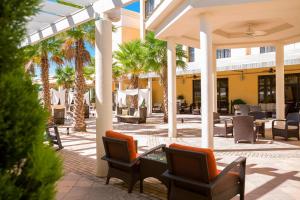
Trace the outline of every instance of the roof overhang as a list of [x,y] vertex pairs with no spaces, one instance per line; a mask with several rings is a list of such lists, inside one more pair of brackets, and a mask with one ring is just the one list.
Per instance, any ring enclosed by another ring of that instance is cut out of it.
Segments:
[[[213,43],[219,48],[236,48],[256,46],[274,45],[274,43],[281,42],[285,44],[294,43],[300,41],[300,1],[298,0],[266,0],[229,0],[225,1],[221,0],[164,0],[155,10],[146,22],[146,28],[155,32],[157,38],[165,40],[171,39],[178,43],[198,48],[200,44],[199,40],[200,24],[200,16],[205,14],[213,35]],[[246,34],[250,26],[251,31],[256,32],[260,31],[265,34],[252,36]]]
[[60,4],[55,2],[44,0],[40,5],[40,9],[38,13],[34,16],[29,19],[26,27],[27,29],[27,35],[21,45],[24,46],[35,43],[53,36],[59,33],[81,24],[89,21],[98,17],[103,17],[104,15],[114,22],[120,20],[120,8],[121,8],[137,0],[69,0],[66,1],[77,5],[83,6],[85,8],[78,8],[66,5]]

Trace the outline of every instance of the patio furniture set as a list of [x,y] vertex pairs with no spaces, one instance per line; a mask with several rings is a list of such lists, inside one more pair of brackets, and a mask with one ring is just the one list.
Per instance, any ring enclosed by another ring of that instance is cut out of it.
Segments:
[[[266,113],[261,111],[253,111],[246,114],[248,115],[239,115],[232,117],[220,118],[220,113],[214,113],[214,136],[222,136],[226,137],[229,135],[235,138],[234,139],[235,143],[243,141],[249,141],[253,144],[257,139],[260,134],[264,139],[265,135],[265,123],[269,121],[266,116]],[[286,119],[282,120],[278,119],[272,120],[272,136],[274,140],[276,135],[282,137],[286,140],[289,138],[297,138],[299,141],[299,133],[300,113],[288,113]]]
[[106,154],[102,159],[107,161],[109,166],[106,183],[107,185],[112,177],[123,180],[128,186],[128,192],[131,193],[134,185],[138,182],[140,183],[140,192],[143,192],[143,179],[150,177],[154,177],[161,181],[168,189],[168,199],[172,200],[187,199],[191,200],[202,199],[218,199],[223,200],[230,199],[239,194],[240,199],[244,199],[245,182],[246,158],[240,157],[231,163],[221,171],[217,169],[216,161],[212,149],[198,148],[176,144],[172,144],[168,147],[165,145],[160,145],[149,150],[142,154],[137,154],[137,144],[133,139],[133,137],[111,131],[107,131],[106,136],[102,138]]

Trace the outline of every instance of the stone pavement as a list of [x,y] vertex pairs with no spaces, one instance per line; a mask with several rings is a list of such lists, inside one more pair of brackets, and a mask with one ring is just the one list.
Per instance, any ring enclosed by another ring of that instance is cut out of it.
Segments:
[[[246,193],[246,199],[253,200],[259,199],[286,200],[293,200],[300,199],[300,142],[295,140],[285,141],[280,139],[271,141],[270,122],[266,124],[266,139],[260,138],[258,142],[254,144],[234,144],[233,138],[214,137],[215,153],[217,160],[219,169],[221,169],[233,160],[239,156],[243,156],[247,157]],[[108,186],[104,184],[104,179],[95,176],[96,163],[95,134],[95,119],[88,119],[88,131],[84,133],[77,133],[71,132],[70,135],[63,134],[61,136],[64,149],[59,152],[64,161],[64,168],[65,176],[61,179],[57,185],[57,199],[61,200],[88,199],[166,199],[166,188],[155,179],[152,178],[146,179],[144,195],[139,193],[137,184],[132,194],[127,193],[126,185],[123,182],[113,178]],[[133,124],[117,123],[114,118],[114,129],[133,136],[134,138],[138,140],[140,152],[162,143],[169,144],[175,142],[195,146],[199,146],[201,143],[200,117],[192,115],[178,115],[178,133],[179,137],[175,139],[169,139],[167,136],[167,125],[161,122],[162,119],[160,114],[156,114],[147,120],[147,124],[143,124],[137,125]],[[181,123],[181,118],[184,118],[184,123]],[[66,130],[60,129],[62,133]]]

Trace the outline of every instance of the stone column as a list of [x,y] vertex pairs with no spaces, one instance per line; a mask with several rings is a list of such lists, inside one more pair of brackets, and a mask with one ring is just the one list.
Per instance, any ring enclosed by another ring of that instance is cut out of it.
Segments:
[[167,44],[167,51],[168,75],[168,136],[171,138],[176,137],[177,133],[176,116],[176,44],[172,41],[168,41]]
[[95,40],[96,38],[95,47],[95,52],[96,84],[96,123],[96,142],[97,160],[97,164],[96,175],[102,177],[107,176],[107,163],[100,158],[105,154],[102,140],[102,136],[104,136],[106,131],[112,129],[112,86],[111,88],[112,80],[112,25],[111,21],[105,19],[95,20]]
[[152,113],[152,94],[153,90],[152,89],[152,78],[150,77],[149,76],[148,81],[149,96],[148,103],[148,108],[147,113],[148,111],[148,115],[149,117]]
[[279,43],[277,44],[276,45],[276,118],[279,119],[285,119],[285,97],[284,92],[285,94],[284,88],[285,90],[284,75],[284,45],[280,43]]
[[145,36],[145,0],[140,0],[140,39],[143,40],[144,40]]
[[214,104],[213,102],[214,98],[213,75],[212,77],[213,72],[212,67],[212,34],[206,16],[200,16],[200,55],[201,77],[201,104],[202,116],[201,114],[202,120],[202,147],[208,148],[213,148],[213,114]]

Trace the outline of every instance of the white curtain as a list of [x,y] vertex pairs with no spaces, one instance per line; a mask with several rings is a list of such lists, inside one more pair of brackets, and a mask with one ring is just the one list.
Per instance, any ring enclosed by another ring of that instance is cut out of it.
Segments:
[[51,97],[52,101],[53,106],[54,105],[58,105],[59,101],[60,97],[59,99],[60,96],[59,91],[58,91],[54,89],[52,91],[52,99]]
[[142,106],[141,105],[145,99],[145,106],[148,107],[150,106],[148,106],[149,96],[149,89],[139,89],[138,96],[138,106]]
[[89,91],[88,93],[87,91],[84,95],[84,101],[87,105],[91,105],[90,104]]
[[127,96],[131,96],[138,95],[139,91],[139,89],[128,89],[125,91]]
[[68,96],[68,104],[70,105],[72,102],[74,98],[74,92],[69,91]]
[[64,107],[65,103],[65,95],[66,89],[60,89],[58,94],[59,94],[60,105],[63,105]]
[[117,103],[118,103],[120,107],[126,106],[126,91],[120,90],[118,90],[117,95]]

